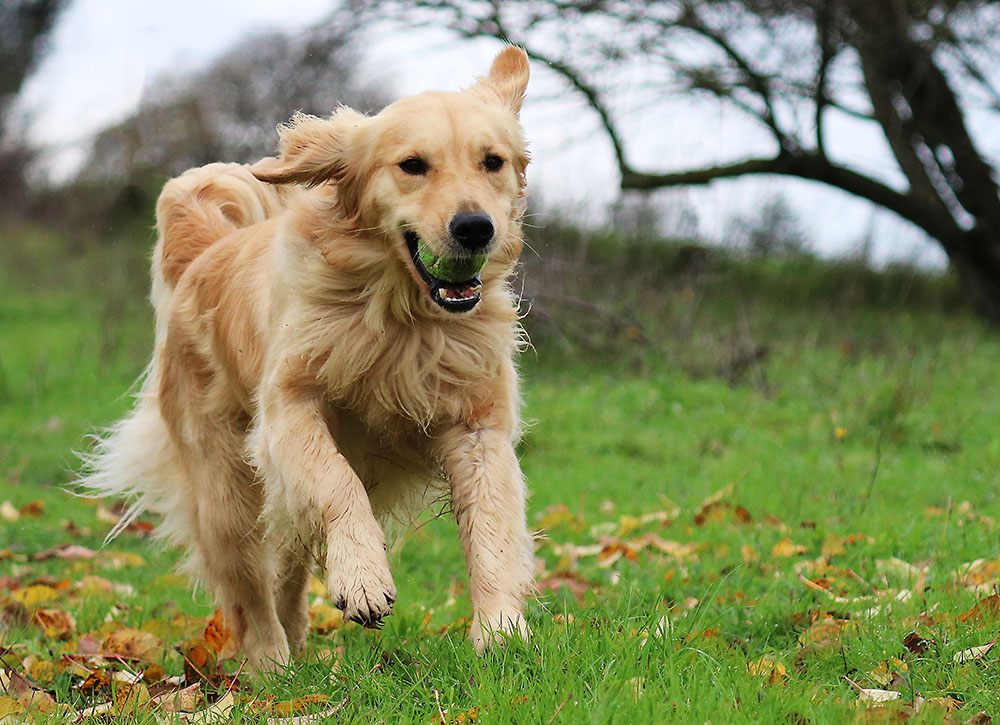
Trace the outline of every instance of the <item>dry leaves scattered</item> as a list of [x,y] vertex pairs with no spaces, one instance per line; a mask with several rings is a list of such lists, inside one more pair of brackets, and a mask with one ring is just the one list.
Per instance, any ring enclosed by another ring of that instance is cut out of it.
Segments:
[[[997,666],[996,629],[1000,614],[1000,558],[975,560],[952,571],[935,571],[934,562],[908,562],[894,557],[866,563],[864,576],[843,563],[855,548],[876,543],[870,535],[826,533],[820,543],[808,533],[817,523],[804,521],[795,531],[771,513],[756,515],[735,501],[735,483],[704,499],[691,513],[666,500],[660,510],[641,515],[624,515],[594,525],[564,505],[549,508],[537,521],[544,534],[538,539],[539,589],[543,594],[566,589],[578,603],[642,570],[646,559],[660,564],[668,582],[691,579],[688,565],[714,557],[738,565],[757,567],[766,577],[791,578],[815,606],[797,623],[799,648],[790,654],[769,653],[747,659],[747,672],[767,687],[783,686],[822,658],[839,657],[851,638],[904,602],[919,601],[931,582],[944,590],[969,592],[981,596],[969,610],[960,614],[937,614],[933,609],[905,619],[910,631],[898,644],[905,655],[871,663],[866,672],[853,670],[842,678],[857,692],[856,705],[869,717],[894,720],[918,714],[946,722],[989,722],[988,715],[962,713],[963,703],[952,697],[924,698],[910,686],[910,665],[906,660],[944,651],[955,666]],[[650,631],[632,631],[645,644],[651,637],[675,637],[680,648],[698,638],[725,640],[715,628],[700,629],[693,623],[680,627],[699,606],[699,600],[692,598],[667,604],[668,611]],[[760,534],[752,539],[774,541],[765,548],[747,543],[737,553],[694,533],[704,527],[751,528]],[[977,514],[968,503],[961,503],[948,510],[927,509],[926,516],[948,516],[964,524],[994,525],[992,519]],[[959,649],[942,640],[942,633],[969,638],[980,630],[989,635],[979,644]],[[614,514],[615,507],[608,502],[600,507],[601,514]],[[572,624],[572,615],[557,614],[560,625]],[[724,595],[742,601],[741,592]],[[829,692],[837,691],[835,683],[829,683]]]

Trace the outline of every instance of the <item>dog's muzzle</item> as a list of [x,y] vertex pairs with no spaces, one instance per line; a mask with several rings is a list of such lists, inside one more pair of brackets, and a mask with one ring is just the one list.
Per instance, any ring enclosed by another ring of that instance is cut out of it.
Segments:
[[[467,253],[449,257],[439,257],[428,252],[421,253],[421,243],[419,235],[412,230],[405,232],[404,238],[413,263],[419,275],[427,285],[431,299],[439,306],[449,312],[458,313],[470,311],[481,301],[482,281],[479,273],[485,260],[482,254],[475,254],[485,248],[493,238],[493,226],[487,215],[474,215],[484,217],[489,225],[489,233],[487,239],[485,226],[481,220],[468,220],[456,225],[463,215],[459,214],[452,221],[448,230]],[[466,279],[461,279],[463,272],[471,275]],[[461,281],[454,281],[456,273]]]

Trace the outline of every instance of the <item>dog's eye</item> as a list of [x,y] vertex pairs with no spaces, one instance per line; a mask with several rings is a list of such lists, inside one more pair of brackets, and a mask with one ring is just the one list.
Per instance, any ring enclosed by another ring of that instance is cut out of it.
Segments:
[[399,168],[406,173],[412,175],[424,175],[428,170],[428,165],[426,161],[419,157],[411,157],[397,164]]
[[483,165],[488,172],[495,172],[500,170],[504,164],[504,160],[500,157],[496,155],[489,155],[484,158]]

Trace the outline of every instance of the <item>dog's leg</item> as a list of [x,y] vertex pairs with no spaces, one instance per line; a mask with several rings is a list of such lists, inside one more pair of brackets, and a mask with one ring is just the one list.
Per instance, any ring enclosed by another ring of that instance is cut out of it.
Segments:
[[291,541],[287,542],[282,553],[282,569],[277,601],[278,616],[285,631],[292,653],[299,653],[305,644],[309,624],[308,603],[308,584],[313,560],[311,548],[308,543],[303,541],[297,536],[293,536]]
[[288,664],[289,646],[276,612],[274,593],[277,577],[272,554],[264,537],[263,525],[259,521],[263,497],[260,483],[256,481],[252,470],[240,457],[241,446],[237,440],[224,441],[230,436],[216,428],[212,434],[212,444],[192,447],[187,471],[192,484],[195,529],[192,546],[196,551],[197,561],[207,582],[218,598],[225,617],[253,668],[259,670]]
[[532,583],[532,538],[526,527],[523,477],[509,435],[499,429],[463,424],[447,431],[439,437],[440,456],[451,485],[451,497],[470,580],[470,593],[473,610],[473,621],[470,636],[478,652],[513,632],[525,637],[528,632],[523,615],[523,600]]
[[253,456],[263,474],[268,488],[269,506],[283,510],[291,522],[309,527],[308,536],[317,531],[326,545],[327,588],[331,598],[349,619],[367,626],[376,626],[390,613],[396,594],[387,559],[384,532],[375,519],[365,487],[337,446],[317,402],[292,393],[285,384],[266,385],[252,444]]

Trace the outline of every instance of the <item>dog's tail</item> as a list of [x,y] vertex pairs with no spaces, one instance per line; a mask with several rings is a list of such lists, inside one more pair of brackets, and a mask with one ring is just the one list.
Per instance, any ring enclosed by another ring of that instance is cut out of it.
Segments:
[[241,228],[265,221],[281,212],[285,205],[280,189],[259,181],[251,174],[248,167],[237,164],[213,164],[188,171],[166,184],[157,203],[158,239],[152,262],[152,300],[157,317],[155,351],[152,360],[143,375],[133,410],[122,420],[95,436],[91,452],[81,454],[83,471],[78,483],[84,495],[124,497],[132,503],[108,536],[108,541],[122,532],[141,512],[146,510],[166,514],[158,531],[171,539],[184,529],[184,522],[171,519],[187,508],[171,499],[185,496],[185,475],[160,410],[158,399],[159,377],[157,362],[166,332],[166,310],[172,291],[186,268],[204,251],[217,241]]
[[[82,474],[77,482],[77,493],[88,496],[124,498],[131,504],[107,536],[106,543],[125,530],[140,513],[147,510],[164,514],[171,510],[171,497],[184,495],[184,477],[165,423],[160,413],[155,397],[150,392],[155,374],[151,364],[132,412],[109,428],[93,436],[93,446],[90,452],[79,454],[83,464]],[[170,531],[161,531],[168,536]]]
[[161,193],[156,208],[158,239],[153,261],[154,287],[159,280],[172,290],[186,268],[206,249],[220,239],[239,229],[262,222],[278,214],[284,207],[283,188],[259,181],[245,165],[216,163],[192,169],[168,182]]

